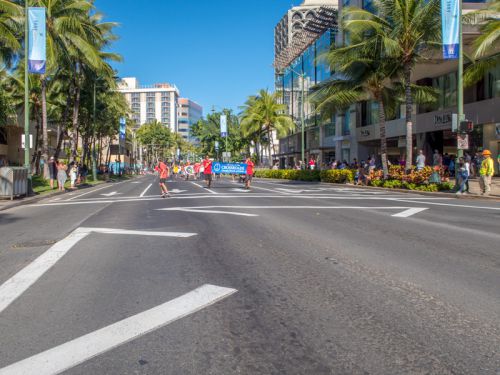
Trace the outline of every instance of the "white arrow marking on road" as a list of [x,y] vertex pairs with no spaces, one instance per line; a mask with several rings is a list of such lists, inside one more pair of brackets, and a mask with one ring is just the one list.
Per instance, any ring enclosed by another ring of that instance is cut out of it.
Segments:
[[105,194],[99,194],[103,196],[109,197],[117,195],[118,195],[122,194],[115,191],[113,192],[112,192]]
[[158,306],[63,344],[11,365],[0,370],[0,375],[53,375],[58,374],[99,355],[167,325],[173,322],[203,309],[228,297],[238,290],[206,284],[182,296]]
[[56,243],[44,253],[0,286],[0,313],[4,310],[15,300],[20,296],[46,272],[53,266],[77,243],[91,233],[137,235],[186,238],[197,235],[194,233],[162,232],[139,231],[107,228],[78,228],[62,240]]
[[174,190],[169,190],[169,192],[176,194],[182,193],[188,191],[186,190],[172,189]]
[[231,191],[239,192],[243,192],[247,193],[251,191],[250,190],[241,188],[233,188],[235,189],[231,189]]
[[252,217],[256,217],[260,215],[255,214],[251,214],[238,212],[225,211],[213,210],[200,209],[194,208],[189,208],[175,207],[173,208],[168,208],[160,209],[158,210],[173,211],[191,212],[198,213],[205,213],[222,214],[238,216]]
[[406,210],[397,214],[392,215],[393,217],[397,217],[406,218],[414,215],[423,211],[428,210],[428,208],[410,208]]

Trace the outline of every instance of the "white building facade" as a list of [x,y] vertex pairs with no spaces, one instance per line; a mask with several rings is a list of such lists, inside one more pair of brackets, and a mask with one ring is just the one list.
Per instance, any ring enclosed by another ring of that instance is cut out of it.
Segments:
[[143,124],[149,123],[157,121],[170,128],[172,132],[178,132],[178,107],[179,91],[176,86],[168,83],[160,83],[149,86],[140,86],[138,82],[137,78],[133,77],[123,78],[119,85],[119,92],[123,93],[129,105],[132,112],[132,119],[136,128],[140,127]]

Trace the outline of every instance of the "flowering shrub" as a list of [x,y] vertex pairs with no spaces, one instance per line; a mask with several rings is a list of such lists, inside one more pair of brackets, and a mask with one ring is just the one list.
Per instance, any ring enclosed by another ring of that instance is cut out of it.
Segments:
[[265,178],[282,179],[294,180],[309,181],[320,181],[320,171],[316,170],[277,170],[263,169],[259,169],[255,171],[255,177]]

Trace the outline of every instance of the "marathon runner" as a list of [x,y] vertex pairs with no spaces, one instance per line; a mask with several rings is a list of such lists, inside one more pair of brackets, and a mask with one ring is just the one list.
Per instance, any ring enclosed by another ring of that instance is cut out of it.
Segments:
[[207,186],[205,187],[210,188],[211,188],[212,180],[212,161],[210,160],[208,155],[207,154],[204,160],[203,159],[204,176]]
[[253,177],[254,169],[254,164],[250,157],[249,156],[245,162],[246,166],[245,189],[250,189],[250,185]]
[[159,184],[162,198],[169,197],[171,196],[168,190],[166,185],[166,181],[169,176],[169,169],[167,165],[162,161],[160,161],[158,166],[159,170],[159,174],[160,180]]

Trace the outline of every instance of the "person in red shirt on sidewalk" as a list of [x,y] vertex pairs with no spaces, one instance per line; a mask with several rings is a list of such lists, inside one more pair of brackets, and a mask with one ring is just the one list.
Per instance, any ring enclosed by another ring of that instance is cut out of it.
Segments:
[[246,160],[245,165],[246,163],[246,170],[245,187],[246,189],[250,189],[250,185],[253,177],[254,169],[254,164],[250,157],[249,156]]
[[204,172],[204,176],[207,186],[205,187],[209,188],[211,187],[212,181],[212,161],[210,160],[208,155],[207,154],[205,158],[203,161]]
[[162,161],[160,161],[158,166],[159,172],[160,181],[159,184],[162,198],[169,197],[170,197],[166,184],[166,181],[169,176],[169,169],[167,165]]

